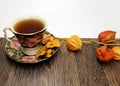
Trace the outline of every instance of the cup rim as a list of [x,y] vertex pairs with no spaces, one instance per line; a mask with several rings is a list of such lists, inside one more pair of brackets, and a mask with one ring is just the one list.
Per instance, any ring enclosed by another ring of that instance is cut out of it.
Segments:
[[[20,17],[13,20],[11,22],[9,26],[9,28],[12,32],[16,34],[27,35],[33,35],[39,33],[41,33],[45,31],[47,27],[47,23],[45,19],[39,16],[26,16],[24,17]],[[29,19],[35,19],[40,21],[44,24],[44,28],[42,30],[32,33],[21,33],[17,32],[13,29],[16,23],[17,23],[23,20],[28,20]]]

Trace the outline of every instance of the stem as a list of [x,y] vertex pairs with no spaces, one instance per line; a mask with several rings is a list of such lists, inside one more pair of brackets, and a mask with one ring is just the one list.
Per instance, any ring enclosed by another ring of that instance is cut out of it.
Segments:
[[[120,44],[107,44],[105,43],[93,40],[87,40],[89,41],[82,40],[83,43],[88,44],[99,44],[109,46],[107,45],[111,46],[115,46],[116,45],[116,46],[120,46]],[[58,39],[66,41],[68,38],[58,38]],[[116,39],[113,41],[119,41],[120,39]]]
[[107,45],[111,46],[115,46],[113,45],[120,46],[120,44],[108,44],[101,42],[91,40],[89,41],[83,41],[83,43],[88,44],[99,44],[109,46]]
[[57,37],[58,39],[66,41],[68,38],[61,38]]

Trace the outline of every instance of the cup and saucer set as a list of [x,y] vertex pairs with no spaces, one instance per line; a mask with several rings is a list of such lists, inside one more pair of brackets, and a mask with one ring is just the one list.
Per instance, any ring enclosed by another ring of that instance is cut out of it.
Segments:
[[[51,57],[58,51],[59,47],[54,48],[53,52],[52,53],[49,57],[44,56],[44,55],[41,57],[40,58],[36,55],[39,50],[43,47],[45,46],[41,43],[42,41],[43,40],[50,36],[54,37],[54,35],[47,31],[46,32],[47,26],[46,22],[43,18],[34,16],[28,16],[26,17],[21,17],[12,21],[9,26],[4,29],[3,32],[4,30],[4,35],[7,40],[7,42],[5,46],[5,49],[6,53],[10,59],[11,59],[17,62],[22,63],[36,63],[49,59]],[[9,30],[15,35],[12,37],[8,38],[7,35],[7,30]],[[40,52],[44,53],[43,52],[42,49]]]

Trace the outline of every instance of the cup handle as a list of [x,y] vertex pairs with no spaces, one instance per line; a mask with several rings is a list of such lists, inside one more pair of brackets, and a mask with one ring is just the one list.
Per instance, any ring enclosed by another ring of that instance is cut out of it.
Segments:
[[11,29],[7,27],[3,29],[5,39],[7,39],[7,41],[12,41],[7,37],[7,33],[6,30],[10,30]]

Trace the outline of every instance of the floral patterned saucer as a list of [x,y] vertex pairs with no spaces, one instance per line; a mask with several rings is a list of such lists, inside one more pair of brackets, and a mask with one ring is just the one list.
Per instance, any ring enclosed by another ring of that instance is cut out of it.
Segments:
[[[19,42],[15,36],[14,36],[10,38],[11,40],[12,41],[8,41],[5,46],[5,50],[7,54],[9,57],[10,58],[17,62],[22,63],[36,63],[49,59],[47,58],[46,57],[37,59],[36,60],[35,55],[27,55],[24,53],[23,52],[21,49],[21,46]],[[53,35],[47,31],[44,33],[44,37],[42,38],[44,38],[48,36]],[[58,48],[56,48],[53,53],[52,56],[58,51]]]

